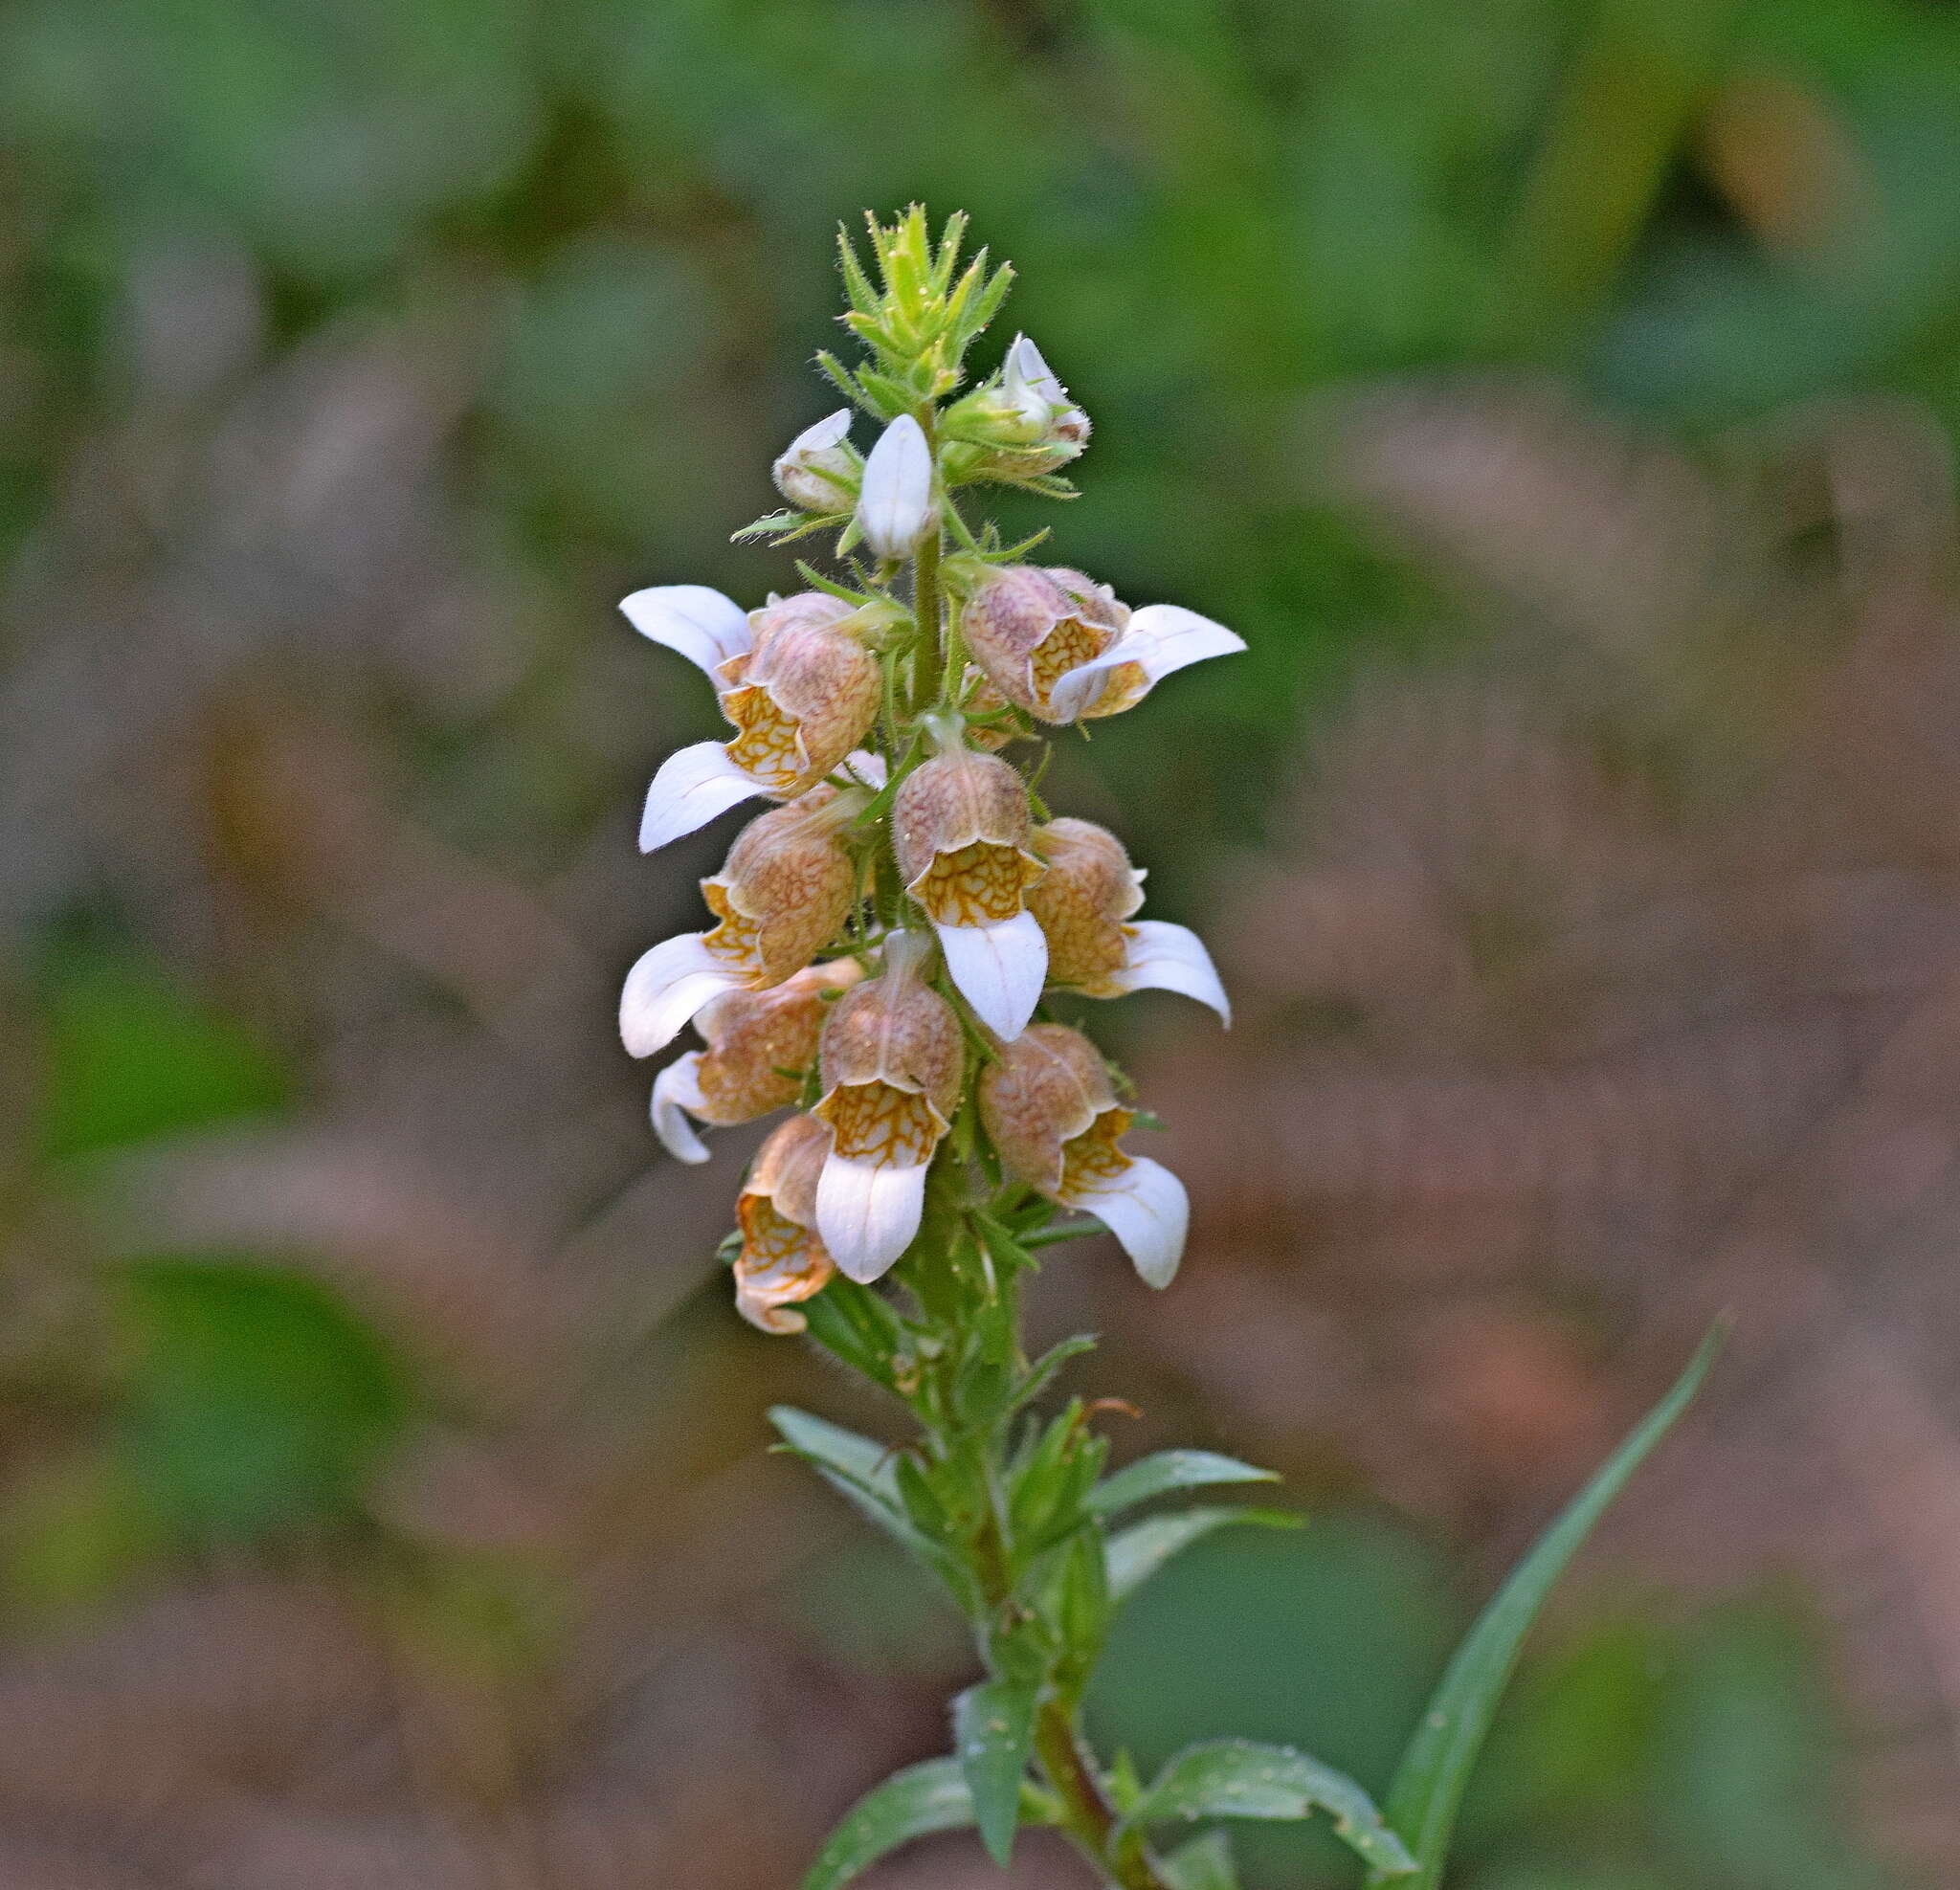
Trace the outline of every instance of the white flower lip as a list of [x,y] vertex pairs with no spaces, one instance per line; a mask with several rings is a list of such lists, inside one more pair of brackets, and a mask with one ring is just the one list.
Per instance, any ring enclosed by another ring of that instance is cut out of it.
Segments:
[[701,1110],[706,1105],[698,1081],[702,1052],[689,1052],[660,1072],[652,1088],[651,1118],[657,1136],[674,1158],[692,1166],[708,1161],[709,1151],[695,1129],[688,1112]]
[[703,1006],[725,991],[746,987],[749,979],[706,945],[704,933],[688,933],[665,940],[642,955],[629,970],[621,994],[619,1016],[620,1036],[629,1054],[640,1058],[663,1049]]
[[1189,1202],[1185,1187],[1173,1173],[1150,1158],[1132,1157],[1124,1172],[1111,1182],[1071,1192],[1067,1204],[1101,1220],[1119,1242],[1147,1284],[1161,1290],[1169,1284],[1179,1268],[1188,1233]]
[[677,750],[662,764],[650,787],[637,837],[640,852],[652,852],[700,828],[743,800],[770,794],[768,789],[731,760],[723,743],[708,741]]
[[1231,1022],[1231,1003],[1202,939],[1188,927],[1167,922],[1134,921],[1129,923],[1125,965],[1110,981],[1124,994],[1146,989],[1160,989],[1182,993],[1213,1009],[1229,1029]]
[[1169,674],[1203,659],[1244,651],[1244,640],[1229,629],[1182,607],[1158,604],[1137,610],[1119,637],[1102,655],[1062,674],[1054,684],[1049,699],[1056,717],[1062,721],[1074,721],[1094,697],[1097,676],[1124,664],[1134,663],[1145,673],[1147,689]]
[[816,1192],[816,1229],[826,1250],[845,1276],[860,1283],[874,1282],[901,1257],[920,1229],[927,1164],[913,1166],[875,1166],[844,1159],[833,1153],[825,1159]]
[[941,923],[934,926],[950,978],[983,1023],[1007,1042],[1019,1037],[1028,1025],[1046,981],[1048,955],[1046,938],[1034,915],[1025,910],[1005,921],[973,927]]
[[716,669],[722,661],[749,650],[752,641],[748,616],[732,599],[705,586],[675,585],[646,588],[624,598],[618,608],[639,633],[684,656],[703,671],[720,689]]
[[933,458],[919,423],[910,414],[902,414],[887,427],[866,459],[857,514],[858,523],[868,545],[880,558],[897,559],[907,555],[933,517]]
[[819,420],[798,434],[777,462],[778,466],[806,455],[825,451],[841,444],[848,434],[853,417],[852,409],[847,406]]
[[1004,383],[1011,400],[1018,400],[1023,390],[1034,393],[1054,409],[1066,410],[1075,406],[1070,395],[1050,367],[1035,343],[1024,333],[1018,333],[1007,356]]

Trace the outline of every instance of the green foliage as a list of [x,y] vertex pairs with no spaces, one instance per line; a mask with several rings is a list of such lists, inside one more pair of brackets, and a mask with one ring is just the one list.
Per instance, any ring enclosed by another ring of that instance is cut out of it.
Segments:
[[1676,1384],[1547,1531],[1489,1604],[1456,1655],[1417,1725],[1386,1800],[1389,1819],[1418,1858],[1422,1890],[1440,1881],[1463,1791],[1530,1627],[1567,1566],[1623,1486],[1689,1405],[1719,1353],[1726,1332],[1720,1325],[1709,1335]]
[[1413,1873],[1416,1864],[1363,1789],[1344,1773],[1289,1748],[1236,1740],[1196,1745],[1172,1758],[1125,1820],[1131,1827],[1213,1817],[1296,1821],[1323,1809],[1332,1817],[1335,1834],[1370,1866],[1372,1877],[1385,1880]]
[[953,1744],[971,1800],[973,1819],[990,1855],[1004,1867],[1009,1862],[1019,1813],[1022,1782],[1031,1760],[1039,1679],[1001,1678],[966,1690],[952,1702]]
[[[803,1881],[802,1890],[837,1890],[890,1852],[918,1837],[974,1824],[973,1801],[959,1760],[948,1758],[924,1762],[893,1775],[861,1798],[832,1834]],[[1051,1822],[1052,1810],[1032,1791],[1019,1810],[1023,1822]]]
[[1286,1528],[1299,1526],[1303,1519],[1286,1512],[1242,1507],[1200,1507],[1145,1519],[1110,1539],[1107,1547],[1108,1588],[1113,1599],[1120,1602],[1129,1596],[1181,1550],[1221,1527],[1243,1524]]
[[58,958],[48,976],[43,1002],[43,1079],[38,1140],[43,1154],[56,1160],[89,1155],[276,1111],[289,1100],[290,1084],[273,1053],[239,1023],[128,957],[87,951]]
[[1277,1475],[1214,1453],[1192,1450],[1173,1450],[1147,1456],[1115,1474],[1090,1493],[1087,1503],[1099,1515],[1108,1517],[1169,1492],[1190,1488],[1278,1479]]
[[121,1402],[127,1464],[161,1523],[175,1536],[193,1543],[246,1545],[294,1527],[345,1521],[374,1462],[403,1423],[412,1397],[399,1366],[375,1334],[326,1288],[301,1276],[221,1256],[168,1256],[133,1263],[122,1274],[119,1299],[130,1354]]

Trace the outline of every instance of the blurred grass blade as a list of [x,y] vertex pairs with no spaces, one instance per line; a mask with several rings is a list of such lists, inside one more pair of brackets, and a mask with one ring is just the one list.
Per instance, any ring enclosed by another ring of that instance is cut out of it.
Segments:
[[970,1798],[973,1819],[991,1857],[1004,1869],[1009,1863],[1019,1813],[1021,1789],[1032,1748],[1038,1686],[1037,1681],[993,1679],[964,1691],[953,1702],[954,1744]]
[[1415,1863],[1364,1790],[1349,1776],[1291,1748],[1235,1739],[1193,1745],[1171,1759],[1125,1822],[1126,1830],[1158,1823],[1214,1817],[1298,1821],[1322,1809],[1331,1814],[1334,1834],[1368,1863],[1377,1880],[1409,1874]]
[[[1526,1635],[1548,1593],[1611,1502],[1694,1398],[1727,1336],[1726,1321],[1713,1327],[1676,1384],[1536,1544],[1475,1623],[1434,1693],[1391,1788],[1386,1804],[1387,1819],[1416,1855],[1419,1874],[1406,1890],[1432,1890],[1439,1882],[1462,1793]],[[1381,1883],[1389,1874],[1376,1870],[1369,1881]]]
[[1112,1475],[1089,1493],[1088,1507],[1106,1517],[1176,1489],[1280,1479],[1276,1474],[1214,1453],[1193,1450],[1172,1450],[1149,1456]]
[[1286,1528],[1301,1526],[1304,1519],[1285,1512],[1250,1507],[1201,1507],[1146,1519],[1109,1539],[1106,1551],[1110,1599],[1119,1602],[1127,1597],[1177,1553],[1220,1527],[1239,1523]]

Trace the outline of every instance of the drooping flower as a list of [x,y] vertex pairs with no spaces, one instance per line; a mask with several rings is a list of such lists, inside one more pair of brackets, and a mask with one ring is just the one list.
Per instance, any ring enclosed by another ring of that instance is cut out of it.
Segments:
[[864,1282],[876,1279],[902,1255],[920,1227],[927,1167],[958,1104],[964,1061],[960,1025],[947,1002],[924,982],[922,972],[932,945],[922,932],[893,932],[883,942],[883,975],[847,990],[833,1008],[823,1029],[819,1053],[823,1095],[813,1113],[835,1132],[816,1192],[815,1222],[825,1247],[847,1277]]
[[918,421],[906,413],[890,422],[865,461],[856,518],[866,544],[879,558],[899,559],[909,556],[935,514],[932,454]]
[[962,627],[978,664],[1008,699],[1042,721],[1059,723],[1112,715],[1136,705],[1163,677],[1198,660],[1244,650],[1243,640],[1223,626],[1176,606],[1153,605],[1132,611],[1105,587],[1070,568],[1013,566],[991,569],[976,583],[962,611]]
[[809,967],[765,991],[731,990],[711,999],[694,1019],[707,1048],[684,1055],[660,1072],[652,1088],[652,1121],[661,1142],[678,1159],[694,1165],[709,1156],[690,1119],[714,1126],[733,1126],[794,1102],[803,1090],[803,1073],[813,1065],[829,1001],[862,976],[858,960],[847,958]]
[[1213,1008],[1229,1026],[1230,1004],[1205,945],[1190,928],[1166,922],[1132,920],[1143,901],[1143,873],[1133,868],[1119,837],[1094,823],[1064,815],[1035,831],[1031,844],[1048,871],[1026,894],[1028,904],[1047,941],[1049,983],[1101,999],[1153,988],[1178,991]]
[[1188,1226],[1188,1198],[1182,1183],[1156,1161],[1130,1155],[1119,1145],[1135,1114],[1119,1101],[1102,1059],[1086,1037],[1066,1026],[1038,1023],[1002,1050],[981,1074],[978,1089],[982,1121],[1005,1169],[1051,1200],[1097,1217],[1113,1233],[1147,1283],[1161,1288],[1170,1283],[1181,1258]]
[[771,466],[772,479],[781,495],[792,504],[809,511],[835,514],[851,510],[857,496],[859,464],[845,445],[853,414],[847,406],[801,432]]
[[851,625],[858,613],[846,601],[819,591],[798,593],[746,615],[729,599],[702,586],[675,586],[641,590],[625,599],[620,608],[641,633],[694,661],[713,681],[724,712],[739,732],[730,742],[696,744],[672,754],[656,774],[643,813],[638,843],[649,852],[700,827],[744,799],[760,796],[786,801],[806,790],[841,764],[868,731],[877,714],[880,693],[879,664]]
[[742,1243],[734,1267],[737,1306],[743,1317],[765,1332],[780,1335],[799,1332],[808,1325],[805,1315],[789,1309],[823,1290],[836,1270],[815,1229],[815,1201],[819,1176],[833,1143],[830,1127],[811,1115],[798,1114],[774,1130],[758,1153],[736,1205]]
[[648,1056],[665,1046],[705,1005],[727,991],[768,989],[800,972],[840,929],[858,895],[858,872],[838,832],[871,798],[862,789],[839,789],[825,784],[751,822],[738,838],[720,874],[701,881],[703,895],[718,923],[709,931],[679,935],[652,947],[630,969],[621,995],[620,1031],[625,1046],[634,1056]]
[[1080,454],[1090,435],[1089,416],[1072,399],[1030,338],[1018,333],[1007,356],[1002,387],[1003,396],[1035,427],[1036,439],[1074,450],[1054,455],[1052,463],[1060,464]]
[[1029,846],[1031,825],[1026,787],[1017,770],[996,757],[964,746],[957,731],[950,731],[943,751],[915,769],[900,786],[891,809],[894,848],[906,891],[932,923],[954,983],[984,1023],[1003,1038],[1017,1037],[1035,1009],[1047,977],[1048,952],[1040,926],[1027,909],[1024,895],[1045,871]]

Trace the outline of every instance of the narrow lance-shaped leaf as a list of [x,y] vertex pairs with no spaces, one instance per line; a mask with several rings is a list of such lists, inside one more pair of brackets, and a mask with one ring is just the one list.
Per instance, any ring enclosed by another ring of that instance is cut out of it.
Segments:
[[953,1703],[954,1745],[973,1808],[973,1817],[990,1856],[1004,1868],[1009,1862],[1019,1814],[1021,1787],[1030,1760],[1038,1688],[1036,1681],[994,1679],[965,1691]]
[[1125,1823],[1127,1828],[1209,1817],[1298,1821],[1322,1809],[1330,1813],[1334,1834],[1369,1864],[1378,1879],[1407,1874],[1415,1868],[1414,1859],[1357,1782],[1338,1770],[1290,1748],[1241,1741],[1218,1741],[1192,1746],[1170,1760]]
[[1106,1517],[1176,1489],[1258,1481],[1278,1481],[1278,1475],[1215,1453],[1193,1450],[1173,1450],[1147,1456],[1109,1477],[1088,1496],[1089,1508]]
[[1459,1807],[1469,1777],[1526,1634],[1548,1594],[1611,1502],[1693,1399],[1720,1351],[1727,1327],[1718,1323],[1675,1385],[1535,1545],[1475,1623],[1434,1693],[1387,1797],[1387,1816],[1418,1859],[1418,1874],[1406,1890],[1432,1890],[1440,1880]]
[[[923,1762],[892,1775],[861,1798],[834,1830],[803,1881],[801,1890],[838,1890],[892,1851],[916,1838],[974,1824],[974,1808],[959,1759],[950,1757]],[[1044,1825],[1056,1823],[1056,1808],[1048,1796],[1030,1786],[1021,1789],[1019,1822]]]
[[1250,1507],[1201,1507],[1145,1519],[1110,1538],[1106,1550],[1109,1590],[1112,1600],[1119,1602],[1129,1596],[1174,1555],[1218,1528],[1234,1524],[1250,1524],[1276,1527],[1299,1527],[1304,1519],[1284,1512]]

